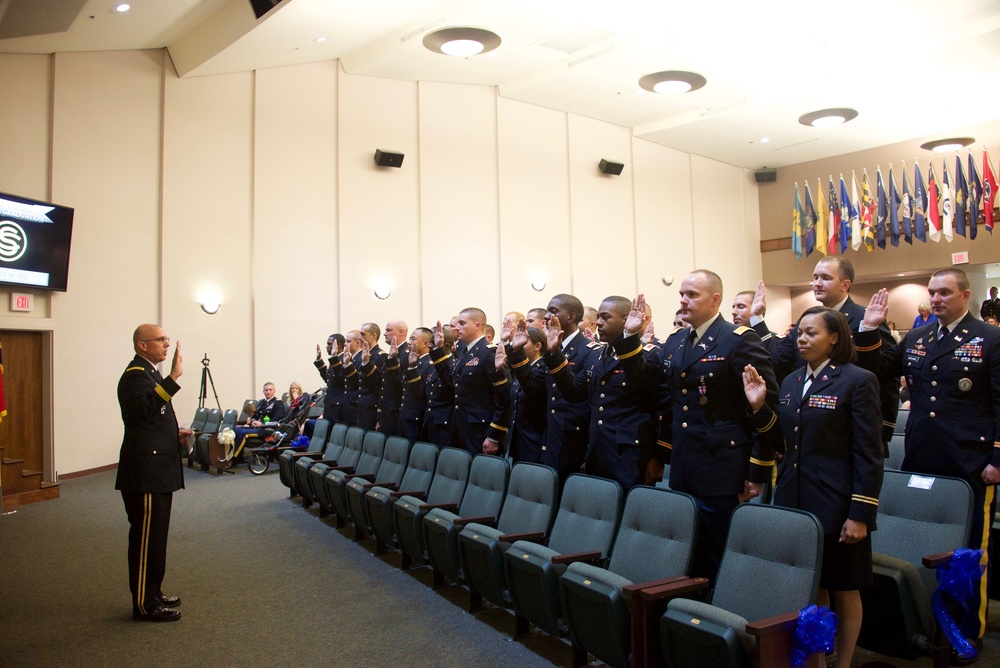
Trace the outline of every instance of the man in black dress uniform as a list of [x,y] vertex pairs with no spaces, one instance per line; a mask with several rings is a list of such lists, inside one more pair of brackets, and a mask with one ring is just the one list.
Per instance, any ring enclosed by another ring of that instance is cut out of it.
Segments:
[[985,321],[989,317],[1000,319],[1000,298],[998,298],[998,288],[994,286],[990,288],[990,298],[983,301],[980,310],[980,318]]
[[133,604],[133,619],[143,621],[174,621],[180,619],[180,598],[163,595],[161,585],[165,572],[166,549],[173,492],[184,487],[180,443],[192,434],[190,430],[179,430],[170,399],[180,388],[177,382],[183,371],[179,342],[175,348],[169,376],[164,379],[154,366],[166,360],[171,340],[158,325],[146,324],[138,327],[133,334],[135,356],[121,377],[117,390],[124,430],[115,488],[121,492],[130,525],[128,554],[129,580]]

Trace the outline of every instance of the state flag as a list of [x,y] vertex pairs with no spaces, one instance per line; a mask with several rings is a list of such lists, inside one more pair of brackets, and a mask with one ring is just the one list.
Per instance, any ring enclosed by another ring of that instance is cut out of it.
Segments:
[[839,242],[841,254],[845,253],[850,242],[851,230],[851,208],[850,201],[842,173],[840,179],[839,207],[840,217]]
[[982,183],[970,148],[968,155],[968,194],[967,205],[969,216],[970,239],[976,239],[978,231],[978,224],[981,210],[980,206],[982,195]]
[[914,225],[914,236],[923,243],[927,241],[926,233],[927,229],[926,213],[928,204],[927,193],[920,170],[918,161],[915,158],[914,197],[913,205]]
[[942,233],[942,224],[937,183],[933,168],[933,162],[930,160],[927,187],[926,212],[930,239],[936,242],[940,242]]
[[[889,207],[880,168],[881,167],[877,167],[877,184],[876,188],[877,210],[876,233],[876,243],[881,249],[885,249],[886,245],[886,230]],[[898,229],[897,232],[896,243],[892,245],[898,245]]]
[[816,226],[818,217],[814,207],[807,181],[805,184],[805,208],[804,227],[805,253],[807,257],[812,253],[815,248],[817,235]]
[[997,192],[998,186],[986,148],[984,145],[983,154],[983,183],[982,187],[983,195],[983,202],[984,224],[988,232],[992,233],[994,222],[994,214],[993,203]]
[[796,259],[801,259],[803,255],[803,220],[805,215],[803,210],[797,183],[796,182],[792,217],[792,249]]
[[851,233],[851,246],[853,250],[858,251],[862,243],[861,224],[861,214],[862,208],[861,201],[858,196],[856,176],[852,170],[851,198],[849,201],[849,210]]
[[[900,208],[900,197],[894,176],[892,166],[890,162],[889,179],[889,187],[890,191],[889,196],[888,210],[890,241],[891,245],[895,247],[899,245],[900,235],[899,210]],[[879,184],[881,192],[881,176],[879,171]],[[880,204],[883,198],[880,195]]]
[[817,192],[816,209],[817,219],[815,227],[816,246],[816,250],[820,255],[827,256],[828,241],[827,222],[829,215],[827,204],[823,201],[821,181],[817,178]]
[[967,185],[960,157],[956,151],[954,199],[955,223],[955,229],[957,233],[964,237],[966,236],[966,228],[967,224],[966,215]]
[[954,219],[954,210],[953,191],[950,183],[949,174],[947,168],[947,161],[943,159],[943,177],[940,189],[941,215],[941,227],[944,237],[949,243],[953,241]]
[[841,219],[840,206],[835,186],[831,174],[828,184],[828,198],[827,203],[829,214],[827,232],[827,254],[831,256],[836,255],[840,237]]

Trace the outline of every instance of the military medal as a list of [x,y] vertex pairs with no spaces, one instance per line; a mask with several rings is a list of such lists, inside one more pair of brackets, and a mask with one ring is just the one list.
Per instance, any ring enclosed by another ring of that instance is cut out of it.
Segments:
[[972,381],[967,378],[963,378],[958,381],[958,386],[960,390],[964,392],[968,392],[972,387]]
[[698,402],[703,406],[708,405],[708,399],[706,395],[707,389],[705,382],[705,378],[706,377],[702,376],[699,381],[699,385],[698,389],[701,396]]

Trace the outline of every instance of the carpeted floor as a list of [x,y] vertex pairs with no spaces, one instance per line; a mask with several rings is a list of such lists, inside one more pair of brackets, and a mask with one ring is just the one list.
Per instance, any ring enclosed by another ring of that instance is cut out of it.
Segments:
[[[182,596],[182,618],[178,623],[154,624],[132,622],[125,557],[128,525],[112,472],[62,482],[61,499],[19,507],[16,513],[0,517],[0,666],[279,666],[404,665],[413,666],[511,665],[517,666],[570,665],[570,647],[565,642],[537,632],[513,643],[508,636],[514,617],[494,607],[472,616],[464,612],[467,594],[458,586],[432,591],[430,570],[399,571],[399,555],[371,556],[372,542],[354,543],[348,530],[340,531],[289,499],[274,470],[263,477],[250,476],[243,467],[236,476],[217,477],[187,470],[187,489],[175,494],[165,593]],[[1000,666],[1000,635],[993,620],[980,666]],[[855,666],[878,658],[859,650]],[[929,665],[929,661],[891,662],[891,666]]]

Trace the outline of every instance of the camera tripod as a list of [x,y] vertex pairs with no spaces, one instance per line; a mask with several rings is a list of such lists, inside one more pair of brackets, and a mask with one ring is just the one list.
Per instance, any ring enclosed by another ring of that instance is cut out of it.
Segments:
[[199,404],[199,408],[203,408],[206,402],[208,385],[210,385],[218,408],[221,412],[221,407],[210,369],[210,361],[206,352],[201,362],[203,366],[200,383]]

